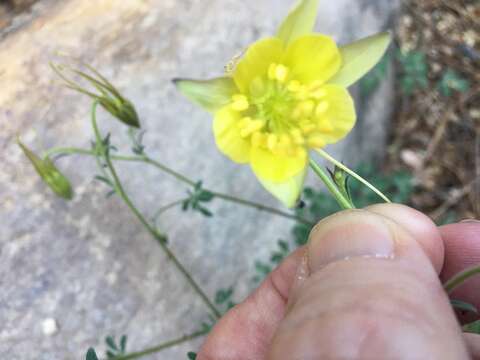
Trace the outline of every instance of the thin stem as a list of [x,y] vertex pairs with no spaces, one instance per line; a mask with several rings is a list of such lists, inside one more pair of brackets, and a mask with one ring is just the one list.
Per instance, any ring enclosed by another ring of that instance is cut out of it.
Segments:
[[163,206],[157,210],[152,218],[154,223],[156,223],[159,216],[169,210],[181,204],[187,200],[188,200],[188,198],[185,198],[175,201]]
[[269,207],[262,204],[247,200],[241,198],[226,194],[210,191],[215,197],[234,203],[247,206],[256,209],[260,211],[265,211],[277,215],[294,220],[307,225],[315,225],[315,224],[301,217],[279,210],[275,208]]
[[342,193],[338,188],[330,177],[313,159],[310,159],[310,166],[312,169],[324,183],[330,192],[334,197],[337,201],[341,208],[346,209],[353,209],[354,207],[348,199]]
[[104,159],[113,179],[115,190],[135,216],[157,241],[168,257],[182,274],[196,292],[201,298],[207,306],[213,313],[217,319],[221,317],[221,313],[213,304],[183,265],[169,248],[166,244],[166,236],[160,233],[150,224],[136,207],[126,193],[111,160],[109,153],[103,146],[96,120],[96,108],[98,104],[96,100],[92,107],[92,125],[94,129],[97,143],[97,146],[101,146],[100,150],[102,150]]
[[43,155],[44,158],[60,155],[86,155],[95,156],[95,152],[93,151],[80,148],[70,147],[61,147],[57,148],[52,148],[44,152]]
[[383,200],[388,203],[392,203],[391,202],[383,193],[370,183],[366,180],[335,159],[330,155],[323,150],[321,149],[316,149],[317,152],[323,157],[335,165],[339,168],[343,170],[348,174],[359,181],[383,199]]
[[467,280],[472,277],[478,275],[476,274],[480,274],[480,266],[475,266],[457,274],[445,283],[444,286],[445,291],[450,294],[454,290],[459,286],[461,285]]
[[183,343],[197,338],[207,334],[209,331],[203,330],[191,334],[183,336],[177,339],[172,340],[150,348],[138,352],[134,352],[118,357],[116,357],[112,360],[130,360],[139,358],[148,355],[159,352],[166,349]]
[[[307,225],[314,225],[314,223],[304,218],[252,201],[231,195],[213,191],[208,189],[204,189],[216,197],[225,201],[242,205],[261,211],[263,211],[297,221]],[[175,171],[163,164],[145,155],[140,156],[112,155],[109,157],[113,160],[131,162],[141,162],[149,164],[170,175],[177,179],[179,181],[189,185],[190,186],[194,186],[196,182],[181,174]],[[66,154],[70,155],[74,154],[94,156],[96,152],[79,148],[53,148],[44,153],[44,156],[50,156]]]

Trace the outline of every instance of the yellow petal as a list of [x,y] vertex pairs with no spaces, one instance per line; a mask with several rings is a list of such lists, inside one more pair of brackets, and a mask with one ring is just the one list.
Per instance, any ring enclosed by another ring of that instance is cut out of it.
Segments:
[[302,171],[295,176],[290,178],[284,182],[273,182],[265,180],[259,179],[260,182],[265,188],[268,191],[278,199],[286,206],[290,208],[295,206],[299,198],[303,188],[305,176],[307,172],[307,166]]
[[328,84],[321,88],[325,90],[327,94],[324,101],[328,103],[328,107],[324,113],[316,119],[317,126],[320,130],[322,138],[326,144],[332,144],[337,142],[346,136],[351,131],[355,124],[356,120],[356,114],[353,100],[347,89],[346,89],[337,85]]
[[316,20],[318,10],[319,2],[318,0],[299,0],[287,17],[282,23],[278,31],[277,36],[279,38],[283,41],[284,45],[287,46],[299,37],[313,32],[314,25]]
[[252,169],[257,177],[263,181],[276,182],[284,182],[300,173],[306,166],[308,157],[306,151],[298,151],[298,154],[293,156],[277,154],[276,155],[267,149],[259,148],[252,148],[250,160]]
[[250,159],[250,150],[251,146],[249,141],[241,137],[241,115],[227,106],[218,111],[215,115],[213,126],[214,135],[217,146],[220,150],[222,152],[232,160],[238,163],[248,163]]
[[329,80],[339,69],[342,61],[340,53],[336,44],[332,38],[324,35],[311,34],[313,35],[302,36],[292,43],[287,49],[286,55],[283,63],[291,69],[293,78],[303,83],[308,84],[317,81],[323,83]]
[[340,49],[342,57],[342,65],[340,71],[328,82],[345,87],[348,87],[364,76],[367,73],[379,62],[384,55],[391,41],[391,34],[388,32],[384,32],[360,40],[342,47]]
[[241,93],[247,93],[250,85],[253,80],[259,77],[265,76],[267,74],[269,67],[272,63],[279,63],[283,53],[282,42],[277,38],[267,38],[258,41],[249,47],[245,55],[238,64],[233,75],[236,84]]

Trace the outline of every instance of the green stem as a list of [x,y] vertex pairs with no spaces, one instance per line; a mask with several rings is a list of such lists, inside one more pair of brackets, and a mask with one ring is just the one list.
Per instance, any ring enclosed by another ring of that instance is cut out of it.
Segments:
[[269,207],[262,204],[240,198],[233,196],[221,193],[210,191],[215,197],[226,201],[254,208],[260,211],[264,211],[290,219],[294,220],[307,225],[315,225],[315,224],[301,217],[291,214],[282,211],[275,208]]
[[327,173],[312,159],[310,159],[310,166],[312,169],[324,183],[327,188],[337,201],[341,208],[346,209],[353,209],[354,207],[348,199],[342,193]]
[[152,219],[153,219],[153,222],[156,223],[159,216],[169,210],[181,204],[187,200],[188,200],[188,198],[185,198],[175,201],[163,206],[156,211]]
[[102,151],[102,155],[111,174],[114,182],[115,190],[135,216],[157,241],[169,259],[170,259],[211,311],[212,311],[216,318],[221,318],[221,313],[213,304],[183,265],[169,248],[166,244],[166,236],[160,233],[150,224],[136,207],[126,193],[110,158],[109,151],[104,148],[99,130],[98,129],[96,118],[96,108],[98,104],[96,100],[92,107],[92,123],[95,133],[98,150]]
[[444,286],[445,291],[450,294],[452,292],[459,286],[463,284],[464,282],[470,278],[479,274],[480,274],[480,266],[475,266],[457,274],[445,283]]
[[115,357],[115,358],[111,360],[130,360],[139,358],[148,355],[159,352],[166,349],[183,343],[197,338],[207,334],[209,331],[203,330],[204,331],[199,331],[192,334],[183,336],[177,339],[172,340],[150,348],[137,352],[133,352],[119,357]]
[[[256,210],[263,211],[297,221],[298,222],[308,225],[314,225],[314,223],[304,218],[255,202],[240,198],[235,196],[213,191],[208,189],[204,189],[216,197],[223,200],[256,209]],[[177,179],[179,181],[189,185],[190,186],[194,186],[196,182],[181,174],[175,171],[163,164],[145,155],[138,156],[112,155],[109,157],[113,160],[132,162],[141,162],[149,164],[170,175]],[[95,152],[79,148],[53,148],[44,153],[44,157],[65,154],[71,155],[75,154],[84,155],[95,156]]]
[[335,159],[330,155],[323,150],[321,149],[316,149],[317,152],[323,157],[335,165],[339,168],[343,170],[348,174],[366,186],[375,193],[382,198],[385,202],[390,203],[392,203],[391,202],[386,195],[385,195],[373,185],[340,162]]

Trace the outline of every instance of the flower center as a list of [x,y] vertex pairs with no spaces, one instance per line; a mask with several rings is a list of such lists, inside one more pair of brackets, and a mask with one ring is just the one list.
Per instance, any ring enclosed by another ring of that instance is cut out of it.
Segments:
[[305,153],[305,147],[317,148],[326,146],[325,135],[333,131],[333,127],[328,118],[328,112],[330,105],[326,98],[328,94],[322,83],[315,82],[307,86],[295,79],[289,68],[281,64],[271,64],[266,75],[257,77],[251,82],[249,94],[237,94],[233,96],[231,106],[233,110],[241,113],[241,119],[239,124],[240,134],[243,138],[250,140],[253,146],[267,149],[278,155],[294,156]]

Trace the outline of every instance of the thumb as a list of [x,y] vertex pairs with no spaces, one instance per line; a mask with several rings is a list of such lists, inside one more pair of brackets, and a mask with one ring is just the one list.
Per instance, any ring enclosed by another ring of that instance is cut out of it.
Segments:
[[[462,340],[461,332],[439,280],[432,262],[438,263],[438,259],[432,259],[432,251],[424,251],[424,243],[432,244],[432,240],[420,238],[430,235],[418,230],[427,227],[437,231],[426,216],[407,208],[399,209],[399,205],[385,205],[366,210],[347,211],[328,218],[319,223],[311,233],[303,268],[297,274],[307,274],[305,279],[295,285],[289,299],[289,308],[272,341],[268,359],[457,359],[468,359],[466,348]],[[393,221],[398,214],[403,214],[401,219]],[[409,222],[406,214],[413,215]]]

